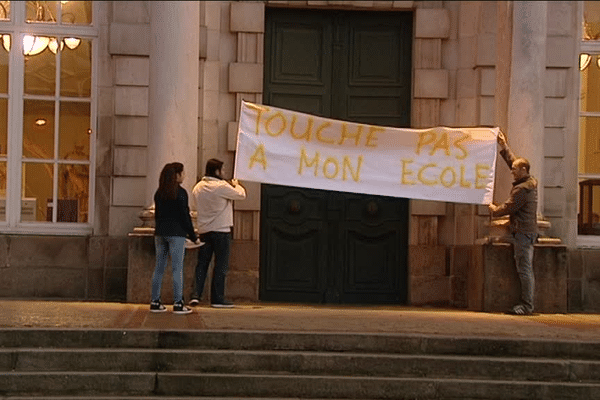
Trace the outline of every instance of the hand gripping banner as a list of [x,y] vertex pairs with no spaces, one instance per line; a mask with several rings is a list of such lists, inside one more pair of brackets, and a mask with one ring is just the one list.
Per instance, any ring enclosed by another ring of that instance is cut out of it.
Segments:
[[489,204],[493,198],[498,128],[458,128],[438,127],[427,129],[409,129],[379,126],[335,120],[264,105],[242,102],[237,143],[234,178],[255,182],[357,193],[474,204]]

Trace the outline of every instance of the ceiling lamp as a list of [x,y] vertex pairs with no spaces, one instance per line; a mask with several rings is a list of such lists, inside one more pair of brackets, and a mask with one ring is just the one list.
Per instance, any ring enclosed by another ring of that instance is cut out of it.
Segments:
[[45,49],[48,45],[50,41],[50,37],[41,36],[37,36],[25,35],[23,39],[23,52],[25,56],[41,54]]
[[64,38],[64,42],[67,47],[72,50],[78,47],[81,41],[79,38]]
[[49,44],[48,42],[48,47],[50,51],[54,54],[56,54],[60,47],[61,52],[64,47],[64,44],[62,40],[59,42],[55,37],[51,38]]
[[582,71],[586,69],[590,63],[592,58],[592,56],[588,54],[584,53],[580,54],[580,60],[579,65],[580,71]]
[[5,35],[0,35],[0,36],[2,39],[2,45],[7,52],[10,52],[11,44],[11,36],[8,34],[3,34]]

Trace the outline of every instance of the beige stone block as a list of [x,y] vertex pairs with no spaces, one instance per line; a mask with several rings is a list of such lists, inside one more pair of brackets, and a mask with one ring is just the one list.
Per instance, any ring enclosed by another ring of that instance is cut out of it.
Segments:
[[494,96],[496,92],[496,72],[495,68],[480,68],[480,95],[485,96]]
[[237,35],[228,33],[221,35],[220,44],[219,62],[223,63],[229,63],[238,61],[237,58]]
[[446,203],[438,201],[432,201],[412,199],[410,202],[410,211],[411,215],[435,215],[442,216],[446,215]]
[[482,34],[477,36],[477,53],[476,66],[483,66],[494,67],[496,63],[496,38],[495,34]]
[[456,100],[450,99],[441,100],[440,105],[440,126],[456,126]]
[[207,44],[206,61],[218,61],[219,59],[220,47],[220,43],[221,33],[218,31],[209,29],[207,32]]
[[239,33],[237,39],[237,62],[260,63],[263,58],[264,34],[246,33]]
[[459,63],[459,44],[458,40],[445,40],[441,42],[442,44],[442,64],[441,68],[449,70],[454,70],[458,69]]
[[202,88],[206,91],[219,91],[220,67],[220,63],[217,61],[207,61],[203,63],[203,70],[204,74],[202,78]]
[[[202,148],[203,155],[202,159],[207,160],[211,158],[216,156],[218,152],[218,136],[217,121],[203,121],[202,128]],[[204,155],[208,154],[211,156],[205,157]],[[202,165],[202,172],[204,169],[204,165]]]
[[145,202],[145,178],[135,177],[113,177],[112,204],[114,206],[136,206],[143,207]]
[[566,127],[567,109],[569,104],[566,100],[557,98],[546,98],[544,102],[544,125],[546,128],[553,127]]
[[444,39],[449,37],[450,27],[450,19],[448,10],[444,9],[417,9],[415,17],[415,38],[437,38]]
[[115,87],[115,115],[140,116],[148,116],[148,87]]
[[239,122],[235,121],[232,121],[228,123],[227,146],[227,150],[230,151],[236,151],[237,145],[238,130],[239,126]]
[[495,101],[494,97],[488,96],[483,96],[479,98],[480,104],[479,126],[494,126],[495,122]]
[[112,4],[112,17],[114,22],[129,24],[138,24],[149,23],[150,18],[149,13],[149,2],[145,1],[115,1],[109,3]]
[[106,88],[101,86],[98,90],[98,116],[110,116],[114,115],[115,95],[114,89],[111,87]]
[[401,9],[410,10],[414,8],[414,1],[393,1],[392,7],[395,9]]
[[544,141],[544,155],[547,157],[564,157],[565,137],[564,128],[545,128]]
[[478,98],[460,98],[456,101],[458,102],[457,124],[461,126],[470,127],[478,125],[477,108]]
[[149,24],[135,24],[111,23],[109,31],[110,40],[109,43],[109,51],[111,55],[143,55],[148,56],[150,48],[150,28]]
[[[380,1],[376,0],[371,2],[372,3],[371,7],[374,9],[391,9],[393,5],[393,1],[388,0],[384,0]],[[355,1],[355,3],[364,3],[364,7],[369,7],[369,3],[369,1],[364,1],[358,2],[360,1]]]
[[221,31],[220,30],[221,18],[220,12],[221,14],[221,6],[220,1],[207,1],[203,3],[205,7],[204,13],[205,17],[204,24],[209,30],[213,30],[217,32]]
[[560,217],[564,216],[565,209],[566,207],[565,190],[564,188],[554,187],[544,187],[544,196],[543,215],[546,217]]
[[138,147],[116,147],[114,150],[114,155],[113,172],[115,176],[145,176],[147,169],[147,149]]
[[229,76],[229,63],[220,63],[219,68],[220,77],[222,77],[219,82],[219,92],[222,94],[229,94],[229,84],[228,79],[224,78]]
[[216,121],[218,119],[219,111],[219,91],[203,91],[203,105],[202,116],[204,120],[212,120]]
[[113,3],[107,2],[101,2],[95,3],[96,7],[94,10],[97,23],[100,26],[109,24],[113,14],[111,8]]
[[565,180],[564,167],[564,158],[544,157],[543,176],[542,184],[545,188],[550,187],[564,187]]
[[482,1],[481,4],[481,20],[482,22],[480,28],[479,27],[481,33],[495,33],[497,29],[497,6],[496,2],[488,1]]
[[473,36],[469,37],[461,37],[458,42],[458,52],[460,53],[458,67],[463,69],[472,68],[476,68],[476,55],[477,41],[476,37]]
[[115,145],[143,146],[147,146],[148,136],[148,117],[140,117],[118,116],[115,119]]
[[478,36],[479,32],[482,2],[470,1],[464,1],[460,3],[459,21],[459,38],[470,37]]
[[126,236],[133,231],[133,228],[143,225],[138,216],[142,209],[143,208],[135,206],[136,207],[111,207],[109,214],[109,236]]
[[235,201],[235,210],[241,210],[256,211],[260,210],[261,198],[261,183],[257,182],[245,181],[241,181],[242,184],[246,190],[247,196],[245,200],[241,201]]
[[208,42],[207,34],[207,30],[206,26],[200,26],[199,29],[199,55],[200,59],[206,59],[207,57],[207,40]]
[[577,11],[577,2],[565,1],[548,1],[547,12],[548,16],[547,21],[547,32],[548,36],[569,36],[573,35],[572,28],[573,13]]
[[450,277],[422,276],[420,277],[411,277],[410,292],[410,304],[416,306],[430,304],[435,305],[450,304]]
[[572,68],[575,64],[575,50],[579,47],[574,37],[548,37],[546,44],[546,67],[557,67]]
[[413,67],[416,69],[440,69],[442,65],[441,59],[442,39],[414,39],[414,60]]
[[448,76],[448,71],[440,69],[435,70],[431,69],[416,69],[414,82],[415,98],[432,98],[443,99],[448,98],[448,87],[449,83]]
[[264,27],[265,7],[263,2],[231,2],[230,15],[230,28],[231,32],[247,32],[264,33]]
[[96,176],[110,176],[112,169],[112,157],[111,153],[112,149],[113,125],[113,117],[107,116],[102,116],[98,118],[98,129],[96,143]]
[[255,93],[262,92],[263,88],[263,68],[262,64],[244,63],[231,63],[229,67],[229,92],[233,93],[238,92]]
[[460,69],[457,71],[456,98],[471,98],[477,96],[478,88],[478,79],[479,75],[477,70],[471,69]]
[[141,86],[149,86],[149,58],[145,57],[115,57],[115,84],[118,85]]
[[547,68],[545,71],[545,80],[544,78],[545,89],[544,93],[546,97],[550,97],[563,98],[567,96],[567,74],[568,70],[566,69]]
[[220,93],[219,98],[219,109],[218,120],[227,124],[228,123],[235,120],[236,110],[236,98],[235,94],[225,93]]
[[103,236],[108,235],[109,227],[110,190],[110,184],[111,178],[102,176],[103,177],[96,177],[95,185],[94,218],[94,235]]
[[439,126],[440,116],[440,99],[414,99],[411,110],[412,117],[411,122],[411,126],[418,128],[425,128]]

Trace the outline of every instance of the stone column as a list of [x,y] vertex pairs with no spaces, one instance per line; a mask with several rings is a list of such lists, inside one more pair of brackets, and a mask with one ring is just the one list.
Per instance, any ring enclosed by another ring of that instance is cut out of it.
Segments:
[[183,185],[190,194],[194,184],[197,170],[198,116],[199,34],[199,1],[153,1],[148,3],[150,12],[149,95],[148,165],[145,200],[148,207],[153,203],[153,195],[157,188],[160,171],[166,163],[177,161],[184,164],[186,175]]
[[538,179],[539,187],[538,212],[543,211],[544,198],[543,194],[544,140],[544,81],[546,65],[547,9],[547,1],[514,1],[512,5],[513,11],[512,42],[508,104],[507,125],[506,133],[509,144],[517,156],[523,157],[529,160],[531,165],[531,173]]

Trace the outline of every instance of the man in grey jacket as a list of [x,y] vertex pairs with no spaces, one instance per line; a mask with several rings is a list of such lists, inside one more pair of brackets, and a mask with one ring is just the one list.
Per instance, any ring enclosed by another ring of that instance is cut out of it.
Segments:
[[209,265],[214,253],[215,259],[210,297],[212,307],[222,308],[233,307],[233,305],[225,299],[225,282],[229,264],[231,233],[231,229],[233,225],[233,201],[246,199],[246,191],[235,179],[229,182],[224,179],[222,174],[223,162],[216,159],[209,159],[206,165],[205,175],[194,187],[192,193],[195,201],[197,214],[197,225],[201,241],[205,243],[198,251],[198,262],[195,272],[196,277],[195,292],[189,305],[197,305],[202,295]]
[[489,209],[493,217],[509,215],[510,221],[510,230],[513,240],[515,262],[521,285],[521,303],[514,306],[508,313],[516,315],[530,315],[534,308],[534,294],[535,282],[533,270],[533,264],[534,244],[538,237],[537,224],[537,180],[530,175],[530,163],[525,159],[516,157],[508,146],[505,135],[500,131],[497,139],[501,149],[500,153],[511,170],[513,178],[513,185],[508,199],[500,205],[490,204]]

